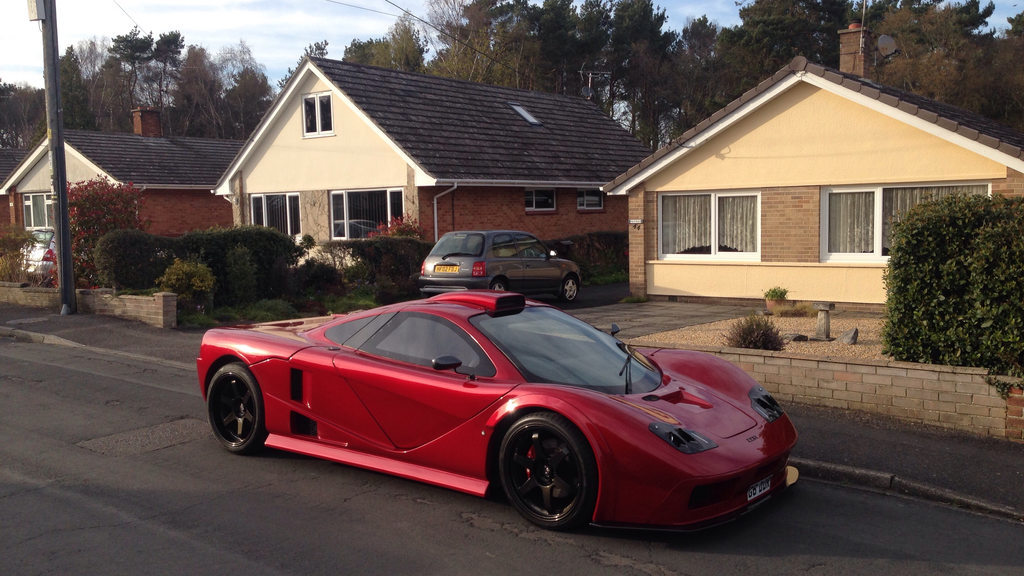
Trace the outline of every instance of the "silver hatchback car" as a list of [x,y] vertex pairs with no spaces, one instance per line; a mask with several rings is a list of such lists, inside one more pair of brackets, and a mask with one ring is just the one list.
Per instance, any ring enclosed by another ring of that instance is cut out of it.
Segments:
[[580,289],[580,275],[578,266],[570,260],[559,258],[531,234],[519,231],[497,230],[493,231],[454,231],[443,235],[422,263],[418,286],[422,294],[427,295],[469,289],[509,290],[526,294],[553,294],[565,301],[573,301],[578,297]]

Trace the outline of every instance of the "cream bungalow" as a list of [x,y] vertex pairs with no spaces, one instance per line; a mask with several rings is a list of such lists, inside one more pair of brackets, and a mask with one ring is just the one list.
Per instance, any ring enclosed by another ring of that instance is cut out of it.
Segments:
[[361,237],[395,217],[415,218],[431,238],[454,229],[519,228],[549,239],[591,231],[626,230],[626,197],[605,197],[599,187],[647,156],[651,152],[593,104],[581,98],[511,89],[312,57],[302,63],[259,126],[222,177],[215,192],[232,200],[235,223],[273,226],[292,236],[311,235],[317,242]]
[[966,111],[869,81],[858,75],[825,68],[798,56],[784,69],[602,188],[610,197],[629,196],[631,294],[683,299],[694,298],[758,299],[773,285],[787,288],[792,301],[830,301],[849,307],[876,308],[887,300],[882,278],[888,261],[889,231],[892,219],[926,197],[954,193],[1024,195],[1024,135]]

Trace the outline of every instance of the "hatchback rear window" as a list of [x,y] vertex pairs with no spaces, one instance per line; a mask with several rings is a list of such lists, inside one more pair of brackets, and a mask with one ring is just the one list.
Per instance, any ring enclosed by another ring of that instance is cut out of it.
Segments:
[[431,256],[440,256],[444,257],[455,256],[471,256],[478,257],[483,253],[484,241],[484,235],[479,233],[456,233],[444,235],[430,252]]

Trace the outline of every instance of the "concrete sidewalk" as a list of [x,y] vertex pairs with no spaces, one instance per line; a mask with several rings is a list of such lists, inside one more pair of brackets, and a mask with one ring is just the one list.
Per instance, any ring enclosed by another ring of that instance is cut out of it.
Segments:
[[[997,439],[975,437],[944,430],[915,426],[875,415],[800,405],[785,406],[801,436],[792,456],[804,478],[813,478],[897,494],[904,494],[947,503],[1014,520],[1024,521],[1024,445]],[[47,345],[88,346],[157,363],[194,368],[203,331],[155,328],[138,322],[88,314],[61,316],[50,311],[0,303],[0,336]],[[745,307],[666,302],[650,302],[638,304],[617,304],[569,310],[574,315],[606,331],[614,323],[619,325],[621,338],[630,338],[692,325],[745,316],[752,310]]]

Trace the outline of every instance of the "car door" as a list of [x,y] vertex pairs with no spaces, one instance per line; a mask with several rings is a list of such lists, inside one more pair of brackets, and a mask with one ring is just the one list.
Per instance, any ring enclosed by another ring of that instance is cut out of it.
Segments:
[[513,234],[500,231],[492,236],[489,250],[486,257],[487,273],[492,279],[500,276],[507,279],[506,289],[514,291],[523,290],[523,263],[519,255]]
[[[452,322],[439,316],[420,312],[400,312],[358,348],[355,357],[338,356],[335,366],[395,446],[402,449],[410,449],[427,443],[454,429],[506,394],[515,384],[491,380],[496,371],[489,358],[464,330]],[[463,363],[459,369],[435,370],[432,361],[445,356],[457,358]]]
[[522,290],[533,293],[540,292],[554,292],[558,290],[561,279],[561,271],[551,260],[545,246],[534,236],[524,233],[518,233],[514,235],[518,254],[522,260],[523,271],[522,276]]

